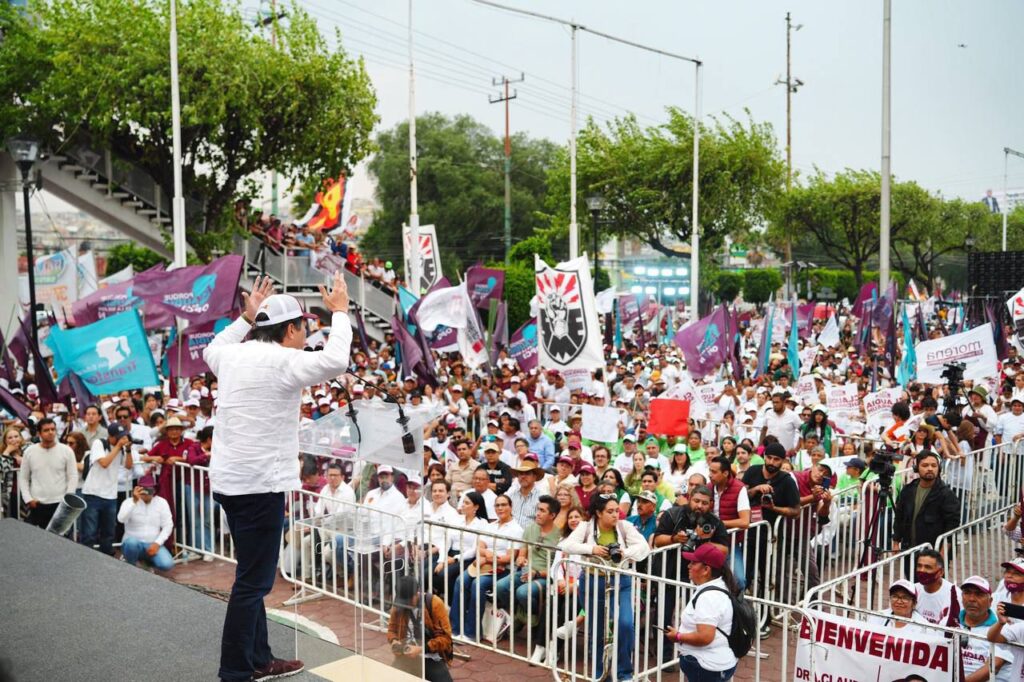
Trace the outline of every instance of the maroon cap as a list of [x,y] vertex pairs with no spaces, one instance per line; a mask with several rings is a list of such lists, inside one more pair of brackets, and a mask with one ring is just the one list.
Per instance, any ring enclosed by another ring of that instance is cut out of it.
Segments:
[[702,563],[716,569],[720,569],[725,565],[726,557],[725,553],[711,543],[706,543],[698,546],[694,552],[682,552],[683,558],[692,562],[694,561]]

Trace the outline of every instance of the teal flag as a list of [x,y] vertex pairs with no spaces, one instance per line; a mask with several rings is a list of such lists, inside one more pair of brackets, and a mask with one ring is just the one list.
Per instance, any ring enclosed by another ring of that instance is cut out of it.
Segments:
[[141,319],[136,309],[131,309],[85,326],[66,330],[54,327],[46,341],[53,352],[54,366],[60,382],[69,372],[74,372],[95,396],[161,384]]
[[797,380],[799,376],[800,362],[799,358],[798,339],[797,307],[795,299],[791,305],[791,320],[789,340],[787,346],[787,360],[791,370],[793,381]]
[[906,305],[904,305],[902,316],[904,344],[903,345],[903,356],[897,368],[897,380],[900,385],[905,388],[908,384],[916,378],[916,369],[917,365],[916,352],[913,333],[907,312]]

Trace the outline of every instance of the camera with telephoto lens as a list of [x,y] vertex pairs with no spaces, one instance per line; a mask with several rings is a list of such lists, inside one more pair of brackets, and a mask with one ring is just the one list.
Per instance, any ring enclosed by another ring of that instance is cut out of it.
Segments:
[[129,438],[129,442],[134,445],[143,445],[144,443],[143,439]]
[[692,529],[682,529],[687,535],[687,539],[681,544],[681,552],[691,552],[695,551],[697,545],[702,539],[700,535],[709,536],[714,532],[714,527],[703,514],[698,514],[691,511],[688,518],[692,522],[695,527]]
[[607,550],[609,554],[609,560],[614,563],[620,563],[623,561],[624,557],[623,551],[619,543],[613,543],[607,546]]

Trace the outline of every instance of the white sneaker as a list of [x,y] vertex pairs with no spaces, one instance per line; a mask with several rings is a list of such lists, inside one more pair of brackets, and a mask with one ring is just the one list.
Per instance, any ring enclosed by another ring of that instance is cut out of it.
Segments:
[[555,630],[556,637],[563,640],[571,638],[572,634],[576,629],[576,621],[571,619]]
[[533,653],[529,660],[530,665],[538,665],[543,664],[546,656],[546,650],[544,646],[537,645],[534,649]]

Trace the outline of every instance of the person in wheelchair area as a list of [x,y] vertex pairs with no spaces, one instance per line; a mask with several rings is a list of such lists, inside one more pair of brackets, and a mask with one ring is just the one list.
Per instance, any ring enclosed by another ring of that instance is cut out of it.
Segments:
[[590,521],[582,524],[558,545],[564,553],[580,555],[589,564],[580,578],[579,606],[587,610],[587,629],[591,640],[588,647],[590,659],[586,663],[588,673],[596,680],[604,677],[604,642],[607,623],[607,598],[617,599],[617,615],[615,649],[611,658],[616,663],[610,679],[622,682],[632,680],[633,672],[632,654],[634,634],[634,615],[632,605],[632,578],[609,571],[608,567],[632,569],[636,562],[646,559],[651,549],[641,533],[630,523],[619,518],[618,503],[614,494],[603,493],[592,496],[590,507]]

